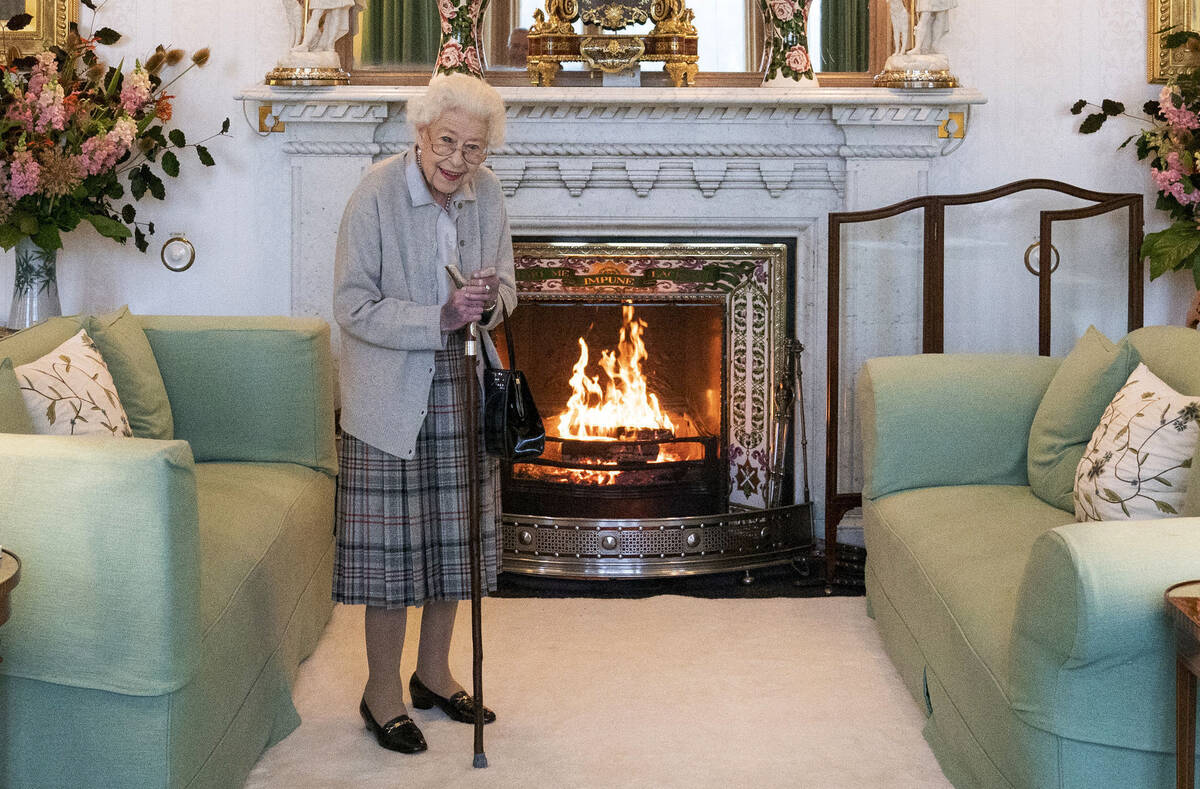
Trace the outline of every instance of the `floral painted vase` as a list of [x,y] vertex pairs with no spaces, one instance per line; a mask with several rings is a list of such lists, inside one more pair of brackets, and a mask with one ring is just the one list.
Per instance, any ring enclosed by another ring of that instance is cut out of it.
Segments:
[[56,278],[56,251],[43,249],[26,236],[18,241],[15,248],[15,264],[14,293],[7,328],[15,330],[24,329],[61,314]]
[[464,73],[480,78],[484,77],[479,34],[479,22],[490,0],[437,0],[441,21],[442,39],[434,73]]
[[766,26],[767,67],[765,77],[765,82],[815,81],[815,76],[808,49],[807,33],[808,15],[812,0],[759,0]]

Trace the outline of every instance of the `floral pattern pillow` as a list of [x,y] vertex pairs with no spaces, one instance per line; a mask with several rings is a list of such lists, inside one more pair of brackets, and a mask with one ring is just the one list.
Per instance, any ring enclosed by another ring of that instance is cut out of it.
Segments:
[[75,335],[41,358],[15,369],[21,393],[37,434],[66,435],[104,434],[132,438],[132,431],[107,366],[94,343],[83,329]]
[[1138,365],[1106,409],[1077,468],[1074,489],[1074,504],[1077,521],[1140,519],[1179,515],[1186,494],[1192,461],[1200,434],[1200,398],[1186,396],[1177,392],[1156,376],[1143,364]]

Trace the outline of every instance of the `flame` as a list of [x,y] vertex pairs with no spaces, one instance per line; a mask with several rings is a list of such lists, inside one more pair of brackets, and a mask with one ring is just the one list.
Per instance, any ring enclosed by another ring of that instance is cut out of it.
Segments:
[[674,431],[675,427],[668,415],[661,409],[657,396],[649,391],[640,364],[648,357],[642,335],[648,324],[634,317],[634,307],[624,304],[617,352],[603,349],[598,363],[607,380],[602,386],[599,375],[588,376],[589,349],[585,339],[579,338],[580,356],[573,368],[569,382],[572,392],[565,409],[558,417],[558,435],[564,439],[617,440],[639,429],[664,429]]

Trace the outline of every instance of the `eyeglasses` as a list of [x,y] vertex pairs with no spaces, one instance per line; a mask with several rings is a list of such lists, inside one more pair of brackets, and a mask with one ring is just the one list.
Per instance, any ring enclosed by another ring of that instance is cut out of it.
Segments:
[[443,137],[430,143],[430,147],[434,154],[444,157],[452,156],[457,151],[461,151],[463,159],[470,164],[481,164],[487,157],[489,152],[487,148],[476,143],[465,142],[461,144],[457,144],[448,138]]

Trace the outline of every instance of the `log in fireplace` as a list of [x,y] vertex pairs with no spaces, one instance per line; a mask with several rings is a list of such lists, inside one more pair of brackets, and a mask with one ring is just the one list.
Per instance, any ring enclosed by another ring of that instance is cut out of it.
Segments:
[[520,307],[510,319],[520,365],[529,380],[547,428],[547,447],[543,457],[504,466],[502,535],[505,571],[579,578],[630,578],[740,570],[748,581],[754,568],[791,561],[806,570],[805,556],[813,541],[809,502],[787,504],[767,492],[771,475],[790,477],[790,470],[778,467],[788,453],[776,437],[778,426],[791,418],[791,404],[776,414],[775,391],[781,381],[790,315],[789,255],[786,244],[520,243],[515,244]]

